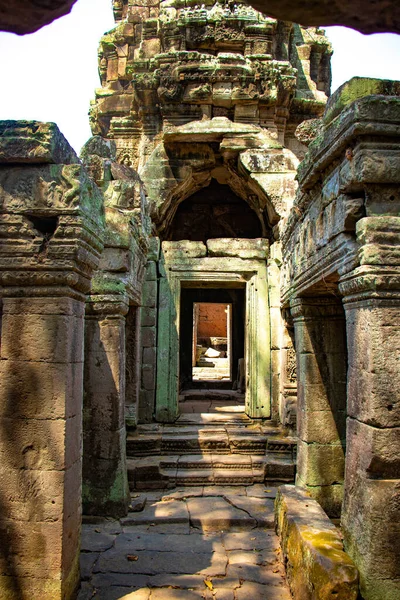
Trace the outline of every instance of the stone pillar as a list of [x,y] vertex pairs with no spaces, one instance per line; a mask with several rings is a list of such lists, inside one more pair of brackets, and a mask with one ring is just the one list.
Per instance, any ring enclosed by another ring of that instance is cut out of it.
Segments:
[[85,513],[120,517],[127,513],[130,501],[127,473],[126,456],[125,398],[125,374],[126,358],[125,335],[125,316],[128,311],[128,306],[122,302],[104,302],[100,300],[88,302],[85,330],[84,409],[83,508]]
[[[346,551],[351,555],[359,570],[362,596],[367,600],[394,600],[400,598],[400,369],[399,365],[400,349],[400,275],[393,269],[374,267],[360,267],[343,279],[340,288],[343,293],[346,313],[349,365],[348,382],[347,454],[346,458],[345,487],[342,521]],[[393,241],[394,231],[388,232],[388,237]]]
[[9,600],[68,600],[74,597],[79,583],[79,555],[80,545],[84,304],[92,273],[98,264],[102,245],[100,239],[104,224],[101,216],[102,195],[88,178],[84,169],[54,124],[0,121],[0,162],[10,162],[0,170],[1,213],[0,218],[0,282],[2,298],[0,380],[0,597]]
[[156,376],[157,350],[157,329],[158,277],[157,273],[160,248],[160,243],[159,238],[150,238],[150,248],[148,256],[148,260],[145,271],[145,279],[143,284],[141,306],[140,310],[141,328],[140,336],[141,352],[141,377],[139,399],[138,421],[141,423],[148,423],[152,422],[155,412]]
[[24,290],[25,298],[4,298],[1,341],[0,462],[0,476],[2,490],[0,496],[0,597],[13,599],[44,598],[49,599],[70,598],[79,583],[79,557],[81,510],[81,438],[82,432],[81,411],[82,391],[84,303],[71,297],[32,297],[28,290]]
[[318,297],[314,298],[298,298],[291,301],[291,312],[294,320],[296,353],[297,358],[298,394],[297,428],[298,434],[298,456],[296,484],[307,489],[322,506],[329,516],[339,516],[343,497],[346,402],[346,346],[344,312],[341,302],[333,297]]

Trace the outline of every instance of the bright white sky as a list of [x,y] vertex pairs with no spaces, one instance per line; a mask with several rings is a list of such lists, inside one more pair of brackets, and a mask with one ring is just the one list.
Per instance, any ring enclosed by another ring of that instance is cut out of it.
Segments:
[[[22,37],[7,33],[0,33],[0,60],[2,71],[3,92],[0,96],[0,119],[31,119],[56,122],[77,153],[91,134],[87,116],[90,100],[94,95],[94,89],[99,86],[97,70],[97,49],[100,36],[114,26],[110,0],[78,0],[70,14],[33,34]],[[400,36],[392,34],[378,34],[371,36],[364,36],[354,30],[338,27],[331,27],[326,30],[335,50],[332,62],[333,74],[332,91],[347,80],[356,75],[400,80]]]

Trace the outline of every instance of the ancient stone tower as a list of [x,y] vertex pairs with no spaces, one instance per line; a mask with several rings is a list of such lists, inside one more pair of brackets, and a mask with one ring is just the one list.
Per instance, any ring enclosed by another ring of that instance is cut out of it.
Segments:
[[[245,296],[247,324],[233,334],[242,339],[242,348],[232,348],[232,383],[237,377],[237,360],[248,353],[245,363],[247,413],[253,417],[278,417],[288,421],[295,398],[291,336],[283,336],[279,304],[280,230],[295,197],[295,170],[307,147],[293,135],[300,122],[322,115],[330,86],[330,46],[321,29],[305,28],[264,16],[243,3],[147,2],[116,1],[113,5],[117,26],[100,41],[99,70],[102,85],[90,110],[93,134],[111,141],[119,164],[137,170],[143,183],[146,207],[150,214],[153,252],[147,266],[147,279],[144,288],[148,304],[142,324],[142,371],[142,388],[127,401],[132,419],[173,422],[178,413],[178,392],[190,377],[190,345],[183,350],[179,341],[180,313],[186,302],[187,288],[213,288],[206,293],[208,302],[227,296],[226,288],[237,290],[230,295]],[[280,364],[282,346],[287,348],[282,374]],[[156,241],[162,240],[161,255]],[[240,320],[232,317],[237,330]],[[261,321],[268,326],[257,328]],[[273,361],[275,377],[270,369]]]

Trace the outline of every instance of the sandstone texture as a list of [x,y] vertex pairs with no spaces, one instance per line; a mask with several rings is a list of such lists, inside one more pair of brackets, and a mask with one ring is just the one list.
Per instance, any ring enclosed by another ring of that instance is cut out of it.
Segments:
[[326,600],[333,597],[343,600],[355,600],[358,596],[358,572],[350,557],[344,552],[342,540],[339,531],[330,521],[317,502],[309,497],[302,489],[291,486],[282,486],[279,490],[275,503],[276,523],[276,529],[281,541],[282,550],[286,566],[287,577],[294,600]]

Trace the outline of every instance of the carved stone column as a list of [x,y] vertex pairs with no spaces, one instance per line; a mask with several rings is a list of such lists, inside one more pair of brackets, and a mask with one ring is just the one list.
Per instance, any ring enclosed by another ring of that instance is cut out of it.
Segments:
[[79,583],[79,561],[81,514],[81,483],[84,304],[92,272],[97,266],[102,248],[102,195],[89,179],[81,164],[67,164],[78,160],[55,125],[33,122],[0,122],[0,161],[12,163],[0,169],[0,280],[2,300],[0,378],[0,597],[15,600],[29,599],[58,600],[72,598]]
[[340,289],[343,294],[346,314],[349,366],[348,371],[348,407],[345,488],[342,521],[346,549],[355,561],[360,571],[361,590],[364,598],[378,600],[396,600],[400,594],[400,371],[399,363],[400,351],[400,274],[397,254],[391,246],[400,244],[400,218],[379,216],[363,219],[357,225],[358,240],[364,243],[360,252],[363,263],[366,257],[376,265],[362,265],[341,279]]
[[[127,513],[130,501],[127,473],[126,448],[126,420],[131,428],[136,426],[138,397],[138,367],[132,363],[138,360],[139,334],[137,310],[141,302],[144,268],[148,248],[143,190],[137,173],[129,167],[115,163],[113,153],[108,157],[109,148],[106,141],[93,137],[85,146],[83,157],[88,164],[101,166],[97,170],[98,184],[104,186],[105,220],[106,224],[105,245],[99,267],[94,276],[91,293],[87,303],[85,331],[84,425],[83,488],[83,507],[85,513],[121,517]],[[111,179],[107,182],[106,175],[107,163],[111,163]],[[129,395],[127,398],[127,366]]]
[[346,346],[344,313],[340,300],[331,297],[298,298],[291,301],[291,312],[294,320],[297,363],[298,387],[297,395],[298,401],[297,423],[298,439],[298,455],[296,484],[306,488],[330,516],[339,516],[342,502],[344,473],[346,398]]

